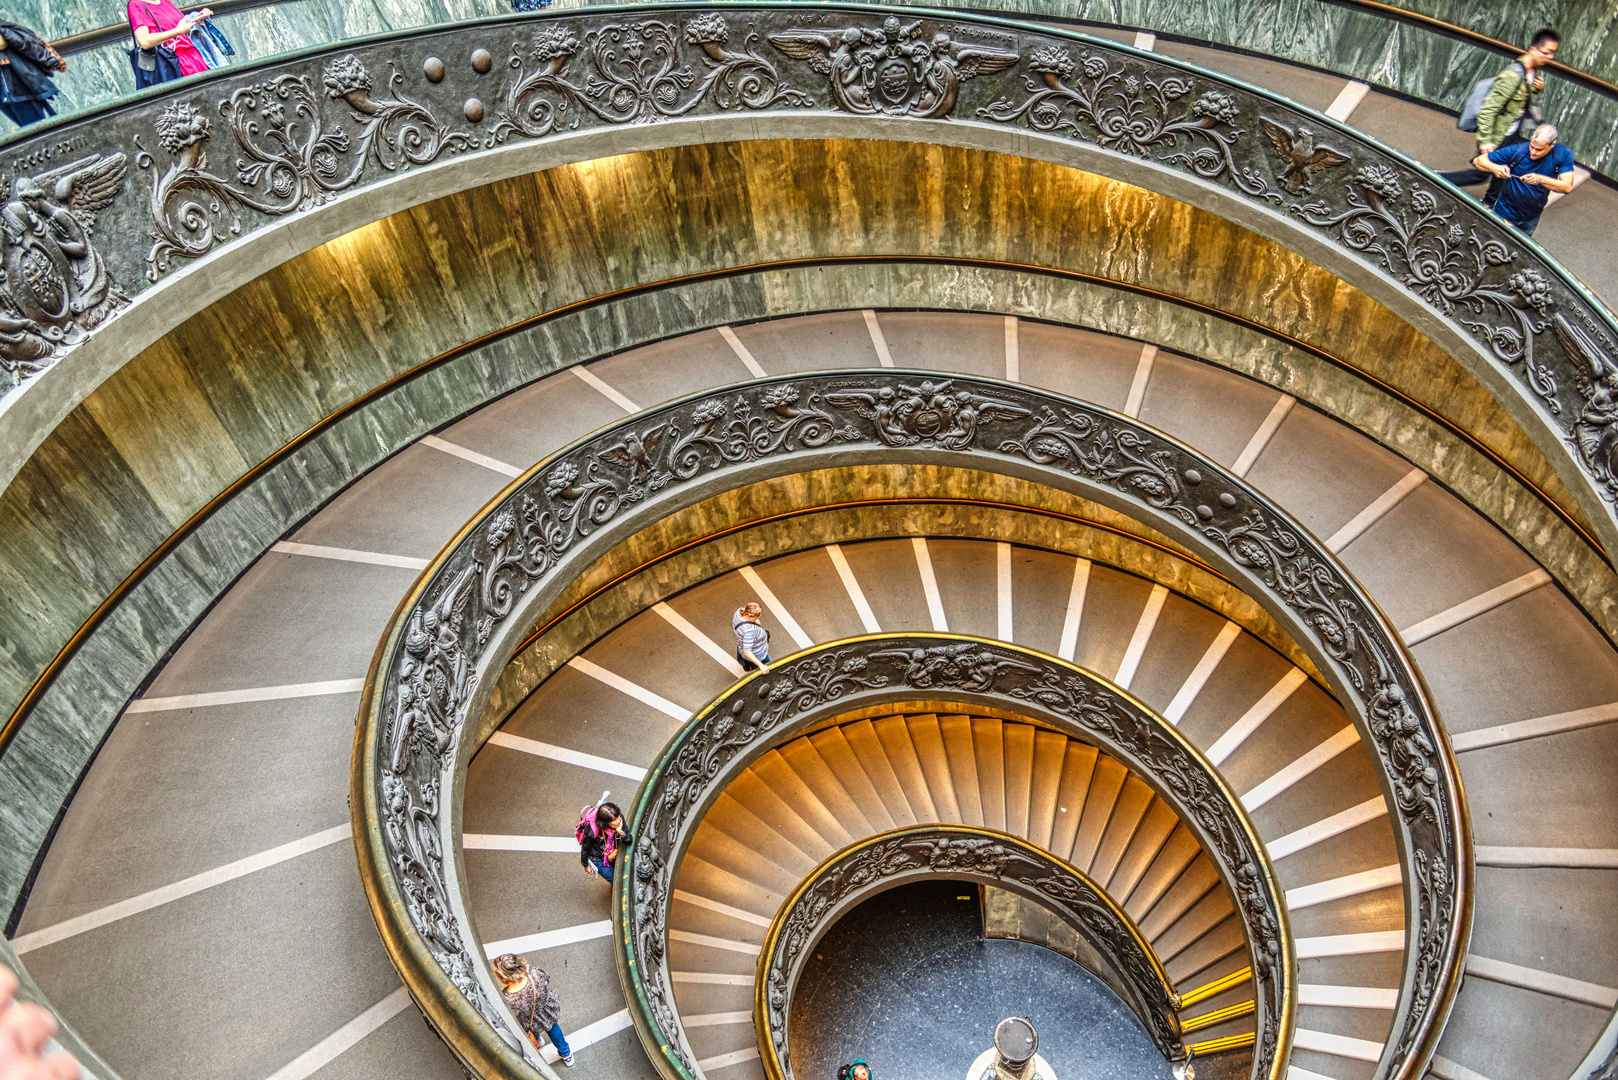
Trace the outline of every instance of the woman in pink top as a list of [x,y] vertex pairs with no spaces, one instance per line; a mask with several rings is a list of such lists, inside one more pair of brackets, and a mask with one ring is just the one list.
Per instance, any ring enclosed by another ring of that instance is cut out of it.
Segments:
[[210,68],[188,36],[195,24],[213,13],[205,7],[184,16],[171,0],[129,0],[127,11],[137,46],[142,49],[150,49],[165,43],[173,49],[183,76],[206,72]]

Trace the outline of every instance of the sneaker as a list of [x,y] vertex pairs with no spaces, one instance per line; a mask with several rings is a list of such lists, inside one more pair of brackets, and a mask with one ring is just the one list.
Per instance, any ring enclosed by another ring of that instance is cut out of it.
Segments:
[[569,1053],[561,1058],[561,1063],[565,1066],[570,1068],[574,1066],[575,1062],[574,1054]]

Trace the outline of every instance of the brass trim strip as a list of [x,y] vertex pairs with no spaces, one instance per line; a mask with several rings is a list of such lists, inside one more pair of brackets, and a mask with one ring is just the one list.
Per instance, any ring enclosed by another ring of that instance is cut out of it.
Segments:
[[1253,1046],[1256,1041],[1256,1033],[1245,1033],[1187,1045],[1187,1050],[1200,1056],[1240,1049]]
[[1214,1026],[1222,1022],[1251,1014],[1256,1010],[1256,1000],[1249,1000],[1192,1018],[1181,1018],[1181,1031],[1187,1033]]
[[0,729],[0,756],[4,754],[40,700],[89,637],[151,572],[226,504],[303,447],[345,419],[440,366],[484,346],[555,319],[634,296],[692,284],[754,274],[814,267],[871,264],[959,265],[1043,275],[1108,287],[1173,303],[1196,312],[1220,318],[1301,349],[1356,376],[1440,426],[1516,480],[1604,559],[1611,561],[1602,545],[1571,513],[1495,451],[1425,405],[1340,358],[1299,339],[1246,318],[1186,298],[1092,274],[989,259],[878,255],[768,262],[678,276],[602,294],[546,311],[457,346],[384,381],[328,414],[249,469],[209,501],[152,551],[98,606],[45,667]]
[[1251,979],[1252,975],[1252,968],[1248,966],[1237,971],[1200,986],[1181,995],[1181,1008],[1187,1008],[1233,988]]
[[519,644],[514,655],[519,655],[552,628],[582,607],[626,581],[663,562],[690,550],[736,533],[799,517],[874,506],[915,505],[965,506],[1022,513],[1080,525],[1122,537],[1160,551],[1194,566],[1235,587],[1236,582],[1196,556],[1135,533],[1085,517],[1056,510],[988,500],[940,497],[913,497],[876,500],[854,500],[800,508],[731,525],[672,549],[614,577],[541,624]]

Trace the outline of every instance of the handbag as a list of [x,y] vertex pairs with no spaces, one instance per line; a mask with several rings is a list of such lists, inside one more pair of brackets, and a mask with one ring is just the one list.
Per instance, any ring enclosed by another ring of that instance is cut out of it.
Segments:
[[165,82],[181,78],[183,74],[174,51],[166,45],[160,45],[148,51],[133,46],[127,50],[134,74],[137,91]]

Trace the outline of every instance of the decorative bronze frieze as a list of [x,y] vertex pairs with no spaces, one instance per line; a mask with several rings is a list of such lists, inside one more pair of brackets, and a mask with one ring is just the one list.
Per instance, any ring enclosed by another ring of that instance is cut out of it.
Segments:
[[[106,270],[108,313],[176,267],[292,214],[313,212],[337,197],[449,156],[584,130],[724,113],[812,110],[826,115],[949,122],[1026,130],[1152,163],[1279,214],[1313,243],[1327,243],[1385,277],[1474,346],[1478,359],[1521,387],[1529,427],[1542,422],[1554,435],[1541,448],[1563,454],[1606,507],[1605,535],[1618,534],[1618,321],[1568,273],[1516,231],[1429,172],[1335,122],[1234,80],[1069,32],[980,18],[813,6],[727,7],[556,15],[494,21],[234,70],[10,142],[12,162],[44,161],[58,147],[82,147],[86,161],[132,157],[153,175],[148,191],[112,191],[95,249]],[[96,327],[95,314],[43,317],[25,269],[0,299],[0,362],[22,378]],[[447,65],[438,57],[473,53],[487,63]],[[224,121],[209,162],[214,120]]]

